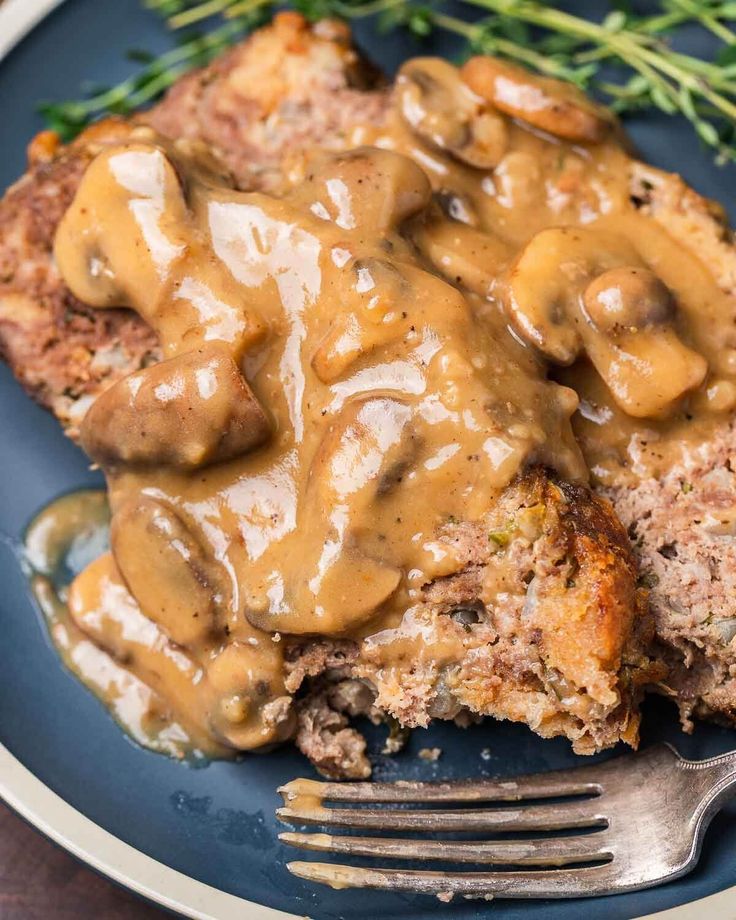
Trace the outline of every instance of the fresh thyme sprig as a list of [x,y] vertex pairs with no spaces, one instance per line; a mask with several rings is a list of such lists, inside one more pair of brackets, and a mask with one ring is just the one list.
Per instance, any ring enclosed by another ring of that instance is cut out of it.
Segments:
[[84,100],[55,103],[42,103],[39,107],[49,127],[57,131],[64,140],[69,139],[88,123],[103,114],[127,114],[159,96],[164,91],[179,77],[192,68],[206,64],[227,47],[243,33],[238,22],[229,22],[213,31],[190,39],[158,58],[152,58],[143,52],[131,52],[129,56],[146,65],[140,72],[111,88],[99,90]]
[[[187,34],[175,48],[156,58],[144,51],[135,50],[128,53],[129,58],[144,65],[139,72],[111,88],[96,88],[84,99],[59,102],[43,102],[38,107],[49,128],[56,131],[65,142],[71,139],[88,124],[102,116],[110,114],[126,115],[156,99],[180,77],[191,70],[206,65],[250,30],[265,22],[272,7],[270,0],[260,0],[252,15],[228,19],[225,23],[203,34]],[[180,0],[156,0],[156,5],[174,9]]]
[[[600,22],[588,20],[537,0],[462,0],[470,14],[467,18],[451,14],[436,0],[295,0],[291,5],[313,20],[332,14],[349,20],[374,16],[379,30],[405,30],[421,40],[437,30],[458,36],[467,52],[493,54],[514,60],[536,71],[573,82],[582,89],[595,92],[623,115],[652,108],[685,117],[704,143],[715,150],[718,162],[736,161],[736,29],[736,0],[659,0],[656,14],[636,15],[625,0],[613,1],[610,13]],[[51,125],[68,137],[94,117],[109,111],[127,112],[153,99],[187,70],[205,63],[276,9],[275,0],[142,0],[146,6],[165,18],[173,30],[192,26],[217,16],[224,17],[224,24],[200,36],[187,38],[180,47],[146,64],[141,72],[123,83],[80,102],[46,105],[43,110]],[[720,51],[711,61],[675,51],[668,41],[679,27],[695,24],[719,39]]]

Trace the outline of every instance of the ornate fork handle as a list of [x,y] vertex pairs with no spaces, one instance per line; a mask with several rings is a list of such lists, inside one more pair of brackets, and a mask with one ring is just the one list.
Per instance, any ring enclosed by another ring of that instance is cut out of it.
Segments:
[[699,792],[700,802],[694,816],[706,822],[722,807],[725,802],[736,794],[736,749],[704,760],[688,760],[678,756],[680,768],[686,776],[694,791]]

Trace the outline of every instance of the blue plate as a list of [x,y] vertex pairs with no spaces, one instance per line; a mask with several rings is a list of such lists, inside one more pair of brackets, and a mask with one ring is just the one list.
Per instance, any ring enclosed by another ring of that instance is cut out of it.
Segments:
[[[429,898],[331,890],[299,882],[284,869],[290,854],[276,840],[276,786],[296,776],[310,774],[310,766],[291,748],[233,763],[218,762],[196,770],[138,748],[125,737],[100,704],[62,668],[30,599],[17,562],[17,543],[27,522],[40,507],[61,493],[97,482],[80,451],[65,439],[54,420],[30,402],[3,366],[0,375],[0,530],[8,538],[0,541],[0,623],[0,742],[41,782],[84,816],[142,853],[202,883],[256,903],[323,920],[370,918],[474,918],[488,915],[490,906],[466,901],[449,906]],[[38,100],[74,97],[85,80],[110,85],[131,71],[124,52],[132,47],[160,51],[173,44],[161,23],[136,0],[66,0],[0,63],[0,123],[4,124],[0,184],[3,188],[23,172],[25,143],[42,125],[34,110]],[[564,741],[542,741],[522,726],[490,723],[464,731],[441,725],[415,732],[407,751],[389,760],[375,753],[377,779],[481,776],[574,766],[578,761]],[[592,902],[500,902],[491,909],[498,918],[588,918],[629,918],[688,902],[736,884],[736,809],[734,805],[718,815],[709,832],[700,867],[688,877],[655,890]],[[629,126],[644,156],[660,166],[679,171],[699,190],[722,201],[736,214],[735,169],[718,170],[686,126],[674,119],[653,116]],[[705,757],[736,747],[736,733],[701,724],[691,738],[680,734],[674,708],[656,700],[646,707],[644,744],[667,738],[689,757]],[[364,23],[358,35],[363,46],[386,70],[425,47],[399,36],[379,37]],[[419,748],[436,745],[445,753],[436,765],[417,759]],[[191,916],[225,916],[187,902],[184,896],[178,899]],[[452,44],[438,44],[432,50],[453,53]],[[66,828],[45,827],[60,840]],[[595,4],[581,2],[578,7],[592,14]],[[375,734],[371,744],[377,753],[382,740]],[[239,916],[251,916],[245,904]],[[8,0],[18,10],[22,0]]]

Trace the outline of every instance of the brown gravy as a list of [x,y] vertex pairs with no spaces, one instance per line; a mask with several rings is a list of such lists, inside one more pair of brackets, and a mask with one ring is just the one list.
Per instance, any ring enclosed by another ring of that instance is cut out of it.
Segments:
[[[105,650],[123,678],[147,689],[147,709],[170,712],[165,732],[133,731],[138,738],[170,750],[177,730],[211,753],[256,748],[287,738],[294,726],[283,671],[281,635],[369,636],[397,625],[423,585],[458,570],[459,562],[435,536],[446,520],[477,520],[523,467],[540,462],[572,482],[655,474],[736,403],[731,334],[735,308],[700,262],[631,205],[628,158],[609,116],[567,88],[532,78],[499,62],[470,62],[462,73],[441,60],[419,59],[403,67],[386,128],[356,130],[353,151],[293,161],[280,196],[234,191],[212,163],[139,127],[95,158],[57,234],[55,255],[62,274],[76,296],[95,307],[131,306],[159,333],[166,361],[132,375],[103,394],[85,418],[81,442],[108,476],[112,552],[91,563],[69,587],[67,613],[49,589],[35,589],[50,617],[54,639],[79,675],[111,700],[117,676],[100,678],[77,664],[81,645]],[[50,527],[65,530],[64,511],[50,510]]]
[[[209,732],[198,732],[196,726],[184,723],[168,702],[129,668],[129,657],[117,657],[103,644],[88,636],[77,624],[70,614],[68,603],[69,580],[81,569],[89,565],[108,543],[109,511],[105,492],[97,490],[84,490],[65,495],[53,502],[36,517],[27,529],[25,537],[25,557],[32,592],[46,621],[50,637],[67,667],[103,701],[121,727],[138,743],[173,757],[223,756],[225,750],[213,742]],[[119,590],[110,610],[116,624],[110,629],[131,639],[142,618],[125,591]],[[94,616],[94,611],[90,609],[86,616]]]

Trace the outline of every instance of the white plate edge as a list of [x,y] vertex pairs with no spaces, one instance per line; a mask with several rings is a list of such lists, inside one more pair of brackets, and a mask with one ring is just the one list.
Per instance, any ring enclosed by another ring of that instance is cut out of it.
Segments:
[[64,0],[6,0],[0,8],[0,62],[11,49],[39,22]]
[[241,920],[246,916],[251,920],[293,920],[297,915],[289,914],[242,899],[191,878],[142,853],[119,839],[83,815],[50,789],[16,759],[4,745],[0,744],[0,796],[11,808],[43,834],[91,867],[114,881],[154,902],[195,920]]
[[[0,797],[15,811],[51,840],[107,877],[157,903],[195,920],[242,920],[244,907],[250,910],[249,920],[299,920],[297,915],[284,913],[234,896],[195,880],[147,856],[103,829],[56,795],[26,768],[0,742]],[[65,0],[7,0],[0,9],[0,61],[44,18]],[[646,920],[702,920],[703,915],[721,917],[725,920],[736,918],[736,886],[692,902],[639,918]],[[186,893],[189,902],[185,905],[176,897],[165,892],[175,890],[174,885]],[[71,829],[65,832],[58,830],[64,821]],[[51,818],[59,818],[58,825]]]

